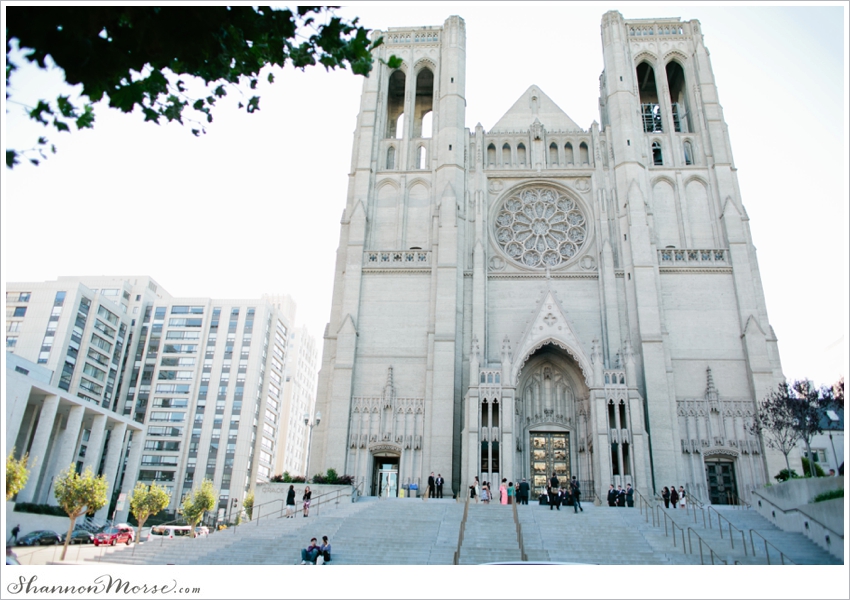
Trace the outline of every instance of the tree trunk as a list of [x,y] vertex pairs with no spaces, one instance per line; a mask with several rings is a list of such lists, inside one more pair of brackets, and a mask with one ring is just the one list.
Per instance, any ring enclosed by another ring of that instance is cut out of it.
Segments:
[[791,478],[791,473],[790,462],[788,457],[788,453],[785,453],[784,455],[786,463],[786,468],[788,476],[788,480],[792,479]]
[[146,521],[147,517],[147,516],[143,517],[137,517],[138,523],[138,531],[134,545],[134,546],[138,544],[141,540],[141,531],[145,521]]
[[63,549],[60,559],[62,561],[64,561],[68,547],[71,541],[74,528],[75,522],[77,515],[69,515],[70,519],[69,527]]
[[805,438],[808,460],[810,473],[812,478],[816,477],[815,463],[813,455],[811,449],[809,439]]

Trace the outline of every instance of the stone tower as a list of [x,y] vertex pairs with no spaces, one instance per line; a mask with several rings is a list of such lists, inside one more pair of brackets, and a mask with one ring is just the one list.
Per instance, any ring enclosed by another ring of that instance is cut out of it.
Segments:
[[492,482],[527,478],[538,493],[554,471],[560,478],[576,476],[601,496],[610,482],[649,491],[677,482],[704,501],[723,502],[746,496],[775,470],[759,441],[744,430],[756,403],[782,376],[775,336],[768,322],[755,253],[738,187],[727,133],[699,23],[677,19],[626,20],[615,10],[602,16],[604,71],[600,79],[600,123],[581,128],[539,88],[532,84],[491,129],[465,130],[465,39],[463,19],[451,16],[442,27],[389,29],[378,54],[401,56],[403,67],[393,71],[381,62],[365,82],[355,138],[348,202],[343,214],[331,319],[327,328],[317,407],[326,416],[311,449],[317,470],[330,467],[355,476],[365,494],[394,494],[410,483],[422,484],[431,471],[443,474],[454,492],[466,490],[473,477]]

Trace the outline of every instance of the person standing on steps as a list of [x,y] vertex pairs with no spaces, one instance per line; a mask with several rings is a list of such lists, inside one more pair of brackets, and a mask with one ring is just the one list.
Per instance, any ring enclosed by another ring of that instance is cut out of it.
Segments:
[[686,492],[682,485],[681,487],[680,485],[678,494],[679,500],[679,509],[686,509],[687,505],[686,500]]
[[559,481],[555,472],[553,472],[552,476],[549,481],[549,489],[548,493],[550,506],[550,511],[553,508],[557,508],[557,510],[560,510],[560,505],[558,493],[559,493]]
[[303,505],[303,518],[308,516],[311,500],[312,493],[309,486],[306,486],[302,499]]
[[443,493],[444,479],[439,472],[435,480],[436,490],[436,498],[443,498]]
[[508,504],[514,504],[516,496],[515,497],[516,491],[515,487],[513,482],[509,482],[507,490],[508,492]]
[[634,490],[630,483],[627,483],[626,494],[626,502],[628,507],[634,507]]
[[614,487],[614,484],[610,484],[610,486],[607,495],[607,502],[609,507],[615,507],[617,499],[617,492]]
[[674,509],[678,507],[679,496],[675,485],[671,487],[670,499],[671,505]]
[[519,490],[518,501],[524,505],[528,505],[528,501],[530,493],[530,487],[528,483],[524,477],[519,485]]
[[293,485],[291,485],[287,493],[286,504],[286,518],[294,518],[295,514],[295,499],[296,493]]
[[428,478],[427,483],[428,489],[427,498],[432,498],[436,496],[435,481],[434,472],[431,472]]
[[626,493],[622,486],[618,484],[617,489],[617,507],[626,507]]
[[669,488],[665,485],[663,489],[661,494],[665,505],[666,506],[664,507],[669,509],[670,505],[671,496]]
[[503,506],[508,504],[508,497],[507,482],[506,478],[503,478],[499,489],[500,495],[500,502]]
[[580,498],[581,493],[580,489],[580,485],[576,477],[577,476],[572,476],[570,484],[570,490],[572,494],[573,500],[573,504],[576,514],[580,509],[583,513],[583,508],[581,507]]

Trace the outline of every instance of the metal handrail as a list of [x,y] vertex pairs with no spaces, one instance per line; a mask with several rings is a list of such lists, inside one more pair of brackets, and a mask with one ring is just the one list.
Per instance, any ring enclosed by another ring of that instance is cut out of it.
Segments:
[[752,506],[735,493],[730,491],[726,491],[727,499],[732,498],[736,500],[736,504],[732,504],[737,508],[742,509],[745,507],[749,510]]
[[[723,529],[722,524],[720,521],[721,518],[726,521],[729,527],[729,536],[732,549],[734,549],[734,538],[732,535],[732,528],[740,532],[742,536],[742,543],[746,557],[747,555],[747,551],[744,532],[732,524],[727,518],[722,516],[712,505],[707,508],[708,512],[714,511],[718,518],[718,526],[720,533],[721,539],[723,539]],[[709,516],[709,523],[711,523],[711,519]]]
[[[640,513],[645,516],[645,522],[648,522],[648,517],[651,512],[653,519],[652,527],[658,526],[656,518],[656,513],[653,509],[658,506],[657,503],[653,505],[641,494],[635,489],[635,493],[638,497],[639,502],[638,505]],[[644,514],[644,507],[646,508],[646,512]]]
[[828,531],[829,531],[842,538],[844,537],[843,532],[837,531],[831,527],[826,525],[822,522],[799,510],[798,508],[784,509],[779,506],[770,500],[762,496],[759,496],[766,502],[767,502],[784,514],[792,512],[796,512],[802,515],[805,519],[813,521]]
[[458,545],[453,557],[453,564],[458,566],[459,562],[459,556],[461,548],[463,541],[465,526],[467,520],[469,504],[469,497],[467,494],[467,499],[465,503],[463,517],[459,529]]
[[[780,555],[781,565],[786,565],[785,560],[787,556],[773,544],[769,542],[756,530],[751,529],[749,530],[753,555],[756,556],[753,538],[754,533],[760,537],[764,542],[767,565],[771,565],[769,553],[768,545],[772,546]],[[797,564],[789,558],[788,561],[792,564]]]
[[527,556],[524,549],[524,545],[522,533],[521,526],[518,519],[518,514],[516,502],[512,503],[513,511],[513,515],[516,527],[517,533],[517,537],[519,545],[521,556],[521,562],[527,562]]
[[[705,565],[703,552],[702,548],[703,544],[709,549],[710,554],[711,564],[715,565],[714,558],[716,554],[707,543],[701,537],[697,532],[690,527],[687,528],[688,534],[688,545],[689,543],[690,554],[693,554],[692,547],[691,532],[698,538],[699,544],[698,546],[700,554],[701,565]],[[728,562],[717,555],[719,561],[728,566]]]
[[[315,507],[316,516],[319,515],[321,504],[326,504],[332,500],[336,500],[335,504],[339,504],[339,497],[345,490],[340,489],[328,491],[313,498],[311,496],[311,508]],[[269,513],[266,515],[261,515],[261,507],[269,505],[278,502],[284,503],[281,505],[280,512],[277,518],[282,518],[285,508],[285,499],[278,498],[253,507],[253,510],[256,511],[256,519],[252,518],[251,521],[256,520],[258,526],[261,519],[265,516],[271,516],[275,513]],[[300,508],[297,504],[293,515],[297,515],[299,511],[303,512],[303,504]],[[320,499],[335,493],[335,498],[323,501]],[[255,515],[252,512],[252,517]]]
[[661,510],[661,513],[664,517],[665,536],[668,537],[667,520],[669,519],[672,525],[671,530],[672,528],[673,535],[674,547],[678,546],[677,545],[676,540],[675,529],[678,528],[682,532],[683,542],[683,553],[687,553],[687,549],[685,547],[685,530],[680,526],[665,512]]

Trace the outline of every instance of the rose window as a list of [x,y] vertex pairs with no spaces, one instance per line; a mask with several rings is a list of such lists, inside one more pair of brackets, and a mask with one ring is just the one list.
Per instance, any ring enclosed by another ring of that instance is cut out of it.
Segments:
[[498,244],[510,258],[523,266],[542,269],[556,267],[570,260],[579,253],[587,237],[587,224],[585,216],[575,201],[550,188],[530,188],[514,193],[504,202],[495,219],[495,236]]

